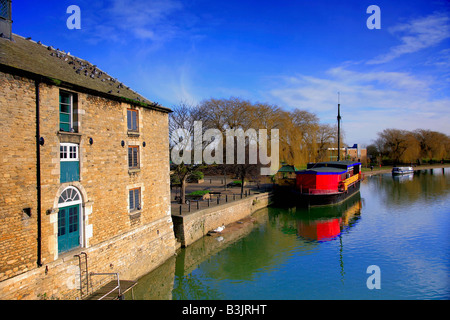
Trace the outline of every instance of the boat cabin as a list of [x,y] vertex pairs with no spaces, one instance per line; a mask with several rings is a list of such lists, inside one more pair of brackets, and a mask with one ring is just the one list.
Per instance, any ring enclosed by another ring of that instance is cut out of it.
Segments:
[[332,193],[346,191],[348,186],[360,179],[361,163],[352,161],[334,161],[330,162],[311,163],[307,165],[307,169],[296,172],[296,186],[301,193],[316,194]]

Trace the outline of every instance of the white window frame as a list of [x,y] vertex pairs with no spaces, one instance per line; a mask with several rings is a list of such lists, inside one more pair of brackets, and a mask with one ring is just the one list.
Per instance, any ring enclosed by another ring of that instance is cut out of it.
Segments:
[[[58,198],[58,208],[70,206],[74,205],[81,204],[83,203],[82,198],[80,191],[77,188],[70,186],[66,188],[61,193],[61,194]],[[65,201],[60,203],[59,201],[64,193],[66,192],[69,192],[70,189],[70,194],[72,195],[71,199],[64,199]],[[74,199],[76,195],[79,198],[76,200],[72,200],[73,197]]]
[[60,143],[60,161],[79,161],[79,146],[78,144],[70,143]]
[[[73,101],[73,93],[72,93],[65,91],[61,91],[60,94],[61,96],[61,93],[66,94],[70,96],[70,102],[68,106],[69,106],[69,114],[68,112],[70,119],[70,128],[69,132],[75,131],[74,130],[73,120],[74,118]],[[60,101],[60,104],[68,105],[65,103],[61,103]],[[66,112],[65,114],[67,114]]]

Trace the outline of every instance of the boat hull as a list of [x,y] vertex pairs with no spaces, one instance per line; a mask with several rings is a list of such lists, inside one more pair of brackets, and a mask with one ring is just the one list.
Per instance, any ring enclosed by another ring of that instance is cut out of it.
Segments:
[[347,191],[328,194],[299,194],[299,201],[298,206],[322,206],[333,205],[341,203],[360,191],[360,181],[355,182],[355,183],[348,187]]
[[360,180],[349,186],[346,192],[340,192],[324,194],[309,194],[301,193],[299,190],[290,188],[277,188],[275,191],[275,201],[279,204],[290,206],[294,205],[300,207],[323,206],[327,206],[339,204],[356,194],[360,192]]
[[414,169],[411,167],[394,167],[392,171],[392,175],[402,175],[407,174],[414,173]]
[[404,175],[414,173],[414,171],[404,171],[398,172],[399,171],[395,172],[392,172],[392,175]]

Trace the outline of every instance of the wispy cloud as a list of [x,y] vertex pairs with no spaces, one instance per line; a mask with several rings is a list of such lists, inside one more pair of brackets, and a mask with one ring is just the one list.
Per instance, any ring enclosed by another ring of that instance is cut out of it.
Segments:
[[415,19],[410,22],[399,24],[387,30],[394,35],[399,37],[401,44],[393,47],[385,54],[378,56],[373,59],[368,61],[367,64],[382,64],[393,60],[405,54],[412,53],[438,44],[450,37],[450,17],[441,13],[435,13],[426,17]]
[[183,8],[182,2],[177,0],[155,0],[149,1],[127,0],[115,0],[106,2],[99,1],[91,6],[91,10],[83,11],[84,17],[87,24],[87,28],[83,28],[89,33],[89,38],[91,42],[97,42],[106,40],[120,43],[121,44],[129,44],[136,40],[141,41],[146,41],[148,45],[157,46],[172,39],[183,31],[183,28],[179,27],[180,19],[178,14]]
[[279,77],[271,84],[272,88],[269,93],[276,102],[285,107],[304,109],[317,114],[322,122],[334,123],[336,119],[337,93],[340,92],[342,110],[345,130],[348,138],[352,141],[368,143],[376,137],[376,133],[390,127],[401,128],[409,130],[420,128],[432,129],[450,134],[448,126],[450,119],[448,112],[450,105],[450,97],[438,98],[433,97],[435,82],[433,78],[419,77],[406,72],[396,72],[378,71],[364,72],[350,70],[343,67],[338,67],[327,70],[326,77],[299,75],[288,77]]

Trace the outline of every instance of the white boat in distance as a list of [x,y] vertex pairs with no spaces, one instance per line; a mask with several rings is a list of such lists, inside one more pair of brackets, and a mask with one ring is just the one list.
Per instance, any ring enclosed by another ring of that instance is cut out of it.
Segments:
[[399,175],[413,173],[414,171],[412,167],[394,167],[392,170],[392,174],[395,175]]

